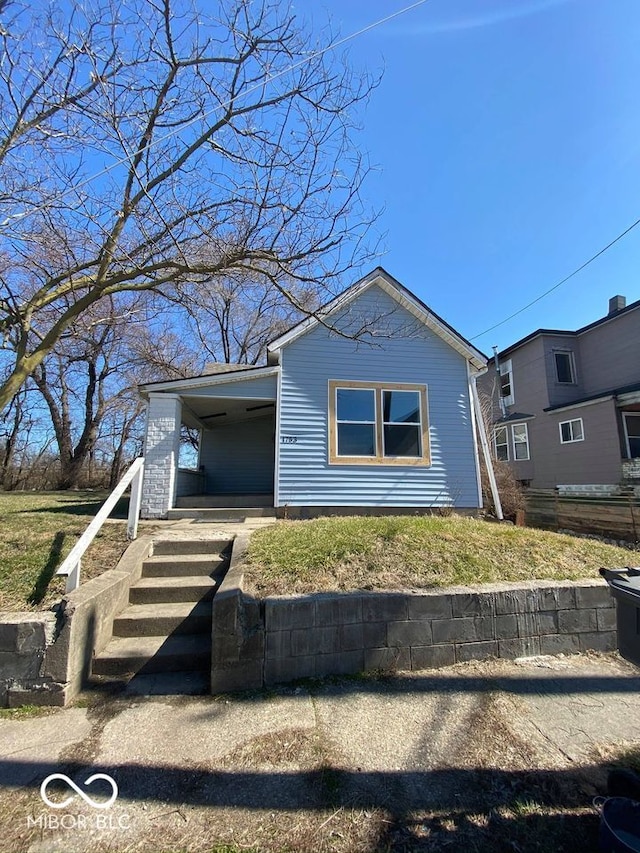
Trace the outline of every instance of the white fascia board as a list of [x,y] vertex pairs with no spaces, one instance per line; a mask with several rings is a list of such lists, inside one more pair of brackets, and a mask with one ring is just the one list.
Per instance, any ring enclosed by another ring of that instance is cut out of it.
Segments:
[[207,375],[184,380],[171,380],[163,382],[151,383],[139,386],[139,391],[144,397],[150,393],[167,391],[179,394],[197,388],[239,382],[278,374],[279,366],[262,368],[250,369],[241,371]]
[[373,285],[377,285],[409,312],[469,361],[476,370],[486,369],[486,357],[447,327],[429,310],[407,291],[401,292],[394,283],[378,272],[374,277],[362,281],[354,285],[330,303],[319,318],[309,317],[270,344],[267,351],[275,353],[292,342],[347,305]]

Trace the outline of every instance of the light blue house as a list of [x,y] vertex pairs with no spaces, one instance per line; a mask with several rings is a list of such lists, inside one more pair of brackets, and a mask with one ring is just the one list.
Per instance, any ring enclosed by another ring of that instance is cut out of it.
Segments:
[[[270,506],[279,515],[297,516],[340,511],[375,512],[448,508],[473,511],[482,505],[477,437],[479,423],[474,405],[475,377],[486,370],[487,358],[385,271],[378,267],[325,307],[269,344],[267,366],[217,365],[215,372],[191,379],[148,384],[141,389],[148,402],[142,517],[157,518],[208,506]],[[200,431],[198,468],[183,471],[178,464],[181,423]]]

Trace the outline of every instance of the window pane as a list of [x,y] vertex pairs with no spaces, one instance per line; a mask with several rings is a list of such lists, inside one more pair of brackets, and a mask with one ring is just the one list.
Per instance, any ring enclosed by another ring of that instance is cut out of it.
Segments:
[[418,425],[384,425],[384,455],[389,457],[393,456],[408,457],[421,457],[420,429]]
[[338,450],[338,456],[375,456],[375,426],[372,424],[347,424],[337,424]]
[[503,444],[501,445],[497,445],[496,450],[497,459],[501,461],[509,461],[508,448],[508,444]]
[[572,361],[570,353],[555,353],[556,372],[558,383],[573,383],[574,381]]
[[528,447],[526,442],[515,442],[514,447],[515,459],[518,460],[528,459]]
[[375,394],[373,390],[365,389],[345,389],[337,388],[337,419],[340,421],[346,421],[359,422],[364,421],[375,422]]
[[583,435],[582,422],[581,420],[576,420],[572,422],[573,440],[578,441],[583,439]]
[[513,432],[514,442],[527,442],[527,433],[525,425],[517,425],[513,427]]
[[629,442],[630,452],[631,458],[636,458],[640,457],[640,436],[629,436]]
[[562,441],[567,442],[571,441],[571,428],[569,422],[561,423],[561,427]]
[[419,396],[418,392],[410,391],[383,391],[383,400],[384,422],[403,423],[420,423],[420,409]]
[[511,378],[510,373],[507,373],[500,376],[500,392],[502,397],[507,397],[511,396]]
[[640,415],[636,416],[627,416],[625,417],[627,433],[630,437],[640,437]]

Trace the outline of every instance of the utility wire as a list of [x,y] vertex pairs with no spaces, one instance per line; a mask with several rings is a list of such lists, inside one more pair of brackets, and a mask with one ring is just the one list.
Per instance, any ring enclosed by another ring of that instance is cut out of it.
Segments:
[[[240,100],[285,75],[338,48],[376,28],[425,4],[429,0],[417,0],[411,4],[371,23],[352,33],[316,51],[250,87],[242,91],[236,100]],[[161,137],[152,139],[148,146],[148,149],[168,140],[177,135],[192,124],[208,118],[213,114],[222,110],[231,104],[230,99],[193,118]],[[100,171],[85,179],[61,193],[56,200],[60,200],[70,193],[75,192],[109,173],[115,168],[130,162],[129,157],[125,156],[114,161]],[[45,209],[46,205],[42,205],[11,217],[13,219],[24,218]]]
[[474,340],[503,325],[529,308],[560,287],[584,269],[629,233],[633,229],[640,224],[640,217],[624,231],[580,266],[556,284],[541,294],[533,300],[504,319],[472,337],[468,340]]

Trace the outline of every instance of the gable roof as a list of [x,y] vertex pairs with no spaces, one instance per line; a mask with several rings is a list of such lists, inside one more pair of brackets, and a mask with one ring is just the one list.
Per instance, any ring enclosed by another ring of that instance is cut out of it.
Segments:
[[372,286],[378,286],[438,336],[467,359],[477,369],[483,369],[487,366],[488,357],[478,350],[467,340],[385,270],[381,267],[377,267],[338,296],[323,306],[312,316],[308,317],[268,344],[268,356],[270,364],[277,360],[280,350],[322,323],[327,322],[331,315],[347,306]]

